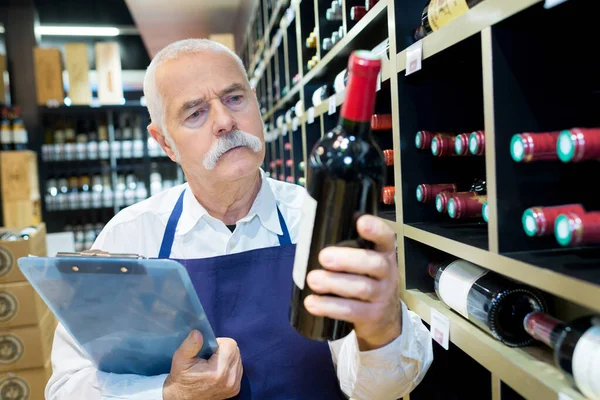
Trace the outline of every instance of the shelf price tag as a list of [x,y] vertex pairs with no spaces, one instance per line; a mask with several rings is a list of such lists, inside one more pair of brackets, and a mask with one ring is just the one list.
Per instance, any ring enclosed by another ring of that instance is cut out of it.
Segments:
[[298,129],[299,125],[299,121],[298,117],[294,117],[292,121],[292,131],[296,131]]
[[407,48],[406,52],[406,58],[405,75],[407,76],[417,71],[421,70],[422,64],[423,42],[424,41],[420,40]]
[[450,323],[449,319],[432,307],[430,310],[430,332],[432,339],[439,343],[445,350],[448,350],[449,342],[449,329]]
[[307,111],[307,122],[308,124],[312,124],[314,122],[315,116],[315,111],[314,107],[310,107]]
[[568,0],[545,0],[544,8],[547,9],[549,9],[567,1]]
[[333,95],[329,97],[328,106],[328,115],[331,115],[335,113],[336,111],[336,100],[335,95]]

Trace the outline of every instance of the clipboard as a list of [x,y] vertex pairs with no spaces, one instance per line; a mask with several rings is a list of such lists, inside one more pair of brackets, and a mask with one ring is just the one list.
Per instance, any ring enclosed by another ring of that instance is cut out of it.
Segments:
[[133,254],[111,254],[96,250],[79,253],[58,253],[56,257],[23,257],[18,259],[19,268],[50,309],[80,347],[93,362],[98,370],[111,373],[151,376],[170,372],[173,354],[193,329],[197,329],[203,334],[204,344],[197,357],[207,359],[219,348],[214,333],[196,293],[185,267],[174,260],[158,259],[149,259]]

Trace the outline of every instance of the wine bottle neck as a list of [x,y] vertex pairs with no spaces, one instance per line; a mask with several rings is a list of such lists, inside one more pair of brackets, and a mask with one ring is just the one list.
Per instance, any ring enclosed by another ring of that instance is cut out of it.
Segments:
[[358,124],[367,123],[370,129],[370,123],[374,110],[376,95],[376,90],[379,68],[367,68],[356,65],[349,71],[346,89],[345,99],[341,109],[340,118],[340,124],[344,121],[352,121],[352,124]]
[[524,320],[524,325],[526,332],[535,339],[544,343],[553,349],[555,347],[560,334],[564,329],[565,326],[563,322],[543,312],[534,312],[527,315]]
[[354,136],[361,139],[366,140],[372,136],[371,126],[370,121],[356,121],[349,119],[347,119],[342,116],[341,115],[338,125],[342,127],[346,135],[350,136]]

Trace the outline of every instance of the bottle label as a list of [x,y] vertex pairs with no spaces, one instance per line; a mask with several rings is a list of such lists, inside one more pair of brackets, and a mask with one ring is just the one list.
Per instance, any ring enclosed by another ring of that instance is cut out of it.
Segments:
[[293,270],[293,278],[294,282],[299,289],[304,289],[312,237],[317,207],[317,201],[308,194],[308,192],[305,192],[305,198],[303,203],[300,226],[299,235],[296,248]]
[[0,140],[2,144],[10,144],[12,140],[11,141],[11,137],[12,131],[9,129],[2,129],[1,132]]
[[573,375],[577,386],[584,395],[592,399],[600,398],[600,381],[598,378],[598,371],[600,371],[600,325],[596,325],[588,329],[580,338],[575,348],[573,355]]
[[467,12],[469,8],[466,0],[431,0],[428,10],[428,20],[431,28],[435,31],[439,29],[454,19]]
[[485,275],[488,271],[476,265],[464,260],[457,260],[448,265],[441,275],[439,281],[439,293],[441,298],[444,303],[463,316],[468,319],[467,304],[468,294],[473,284],[480,278]]

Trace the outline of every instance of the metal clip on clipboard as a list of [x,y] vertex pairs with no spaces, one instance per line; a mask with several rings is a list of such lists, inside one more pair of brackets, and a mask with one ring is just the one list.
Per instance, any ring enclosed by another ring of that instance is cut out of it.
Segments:
[[80,252],[58,252],[55,257],[87,257],[110,258],[117,258],[140,259],[145,259],[147,258],[139,254],[127,253],[110,253],[100,250],[87,250]]

